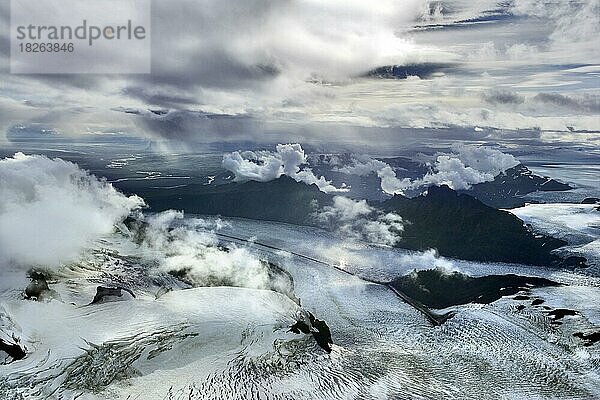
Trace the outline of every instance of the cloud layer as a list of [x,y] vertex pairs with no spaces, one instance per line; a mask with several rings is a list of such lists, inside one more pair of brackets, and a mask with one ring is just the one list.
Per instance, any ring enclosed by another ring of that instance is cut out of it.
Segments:
[[81,169],[75,164],[58,159],[52,159],[42,156],[18,153],[11,157],[0,160],[0,266],[20,265],[25,268],[35,266],[52,268],[73,260],[89,242],[112,232],[116,223],[123,219],[133,210],[143,206],[143,200],[136,196],[127,197],[114,189],[111,185]]
[[[569,132],[598,131],[598,31],[598,2],[594,0],[553,1],[523,0],[500,2],[487,0],[442,2],[421,0],[399,1],[384,0],[372,8],[359,1],[270,0],[204,1],[180,0],[153,4],[153,74],[145,76],[110,76],[94,75],[22,76],[0,71],[3,83],[0,93],[0,131],[5,132],[16,125],[39,126],[76,137],[107,131],[149,137],[161,143],[163,149],[189,149],[207,142],[254,141],[263,146],[284,142],[323,141],[353,143],[386,149],[398,141],[398,128],[409,143],[451,135],[459,140],[496,141],[526,139],[544,144],[557,141],[597,147],[599,138]],[[365,77],[365,73],[374,68],[395,65],[400,81],[392,76]],[[8,27],[8,1],[0,1],[0,15]],[[0,48],[0,59],[7,65],[9,50]],[[8,43],[8,32],[0,32],[1,37]]]
[[259,289],[277,288],[284,289],[287,283],[272,278],[265,263],[245,248],[233,246],[226,250],[219,246],[219,240],[213,232],[219,229],[219,226],[200,219],[184,217],[182,212],[170,210],[162,213],[145,217],[146,226],[142,243],[140,245],[143,257],[152,257],[160,271],[169,273],[176,272],[184,274],[185,278],[195,286],[218,286],[222,285],[244,287]]
[[468,190],[472,185],[493,180],[499,174],[519,164],[519,162],[514,156],[486,146],[474,146],[454,145],[451,153],[444,153],[436,155],[433,161],[429,163],[430,171],[421,178],[416,179],[404,178],[399,178],[393,168],[383,161],[364,156],[355,156],[353,164],[336,169],[336,171],[349,174],[355,174],[363,176],[375,172],[381,180],[381,189],[387,194],[403,194],[408,191],[414,190],[433,185],[446,185],[455,190]]
[[262,182],[266,182],[271,181],[280,177],[286,175],[299,182],[305,183],[309,185],[315,184],[322,191],[328,193],[346,191],[343,189],[334,187],[331,182],[322,177],[315,176],[311,169],[306,166],[307,158],[300,144],[277,144],[275,152],[264,151],[254,152],[250,151],[226,153],[223,157],[222,166],[235,174],[234,181],[241,182],[252,180]]
[[403,228],[403,222],[402,217],[394,213],[383,214],[372,207],[364,200],[355,200],[340,196],[333,197],[333,205],[324,207],[314,212],[313,218],[322,226],[337,233],[343,237],[352,240],[359,240],[374,244],[394,246],[400,239]]

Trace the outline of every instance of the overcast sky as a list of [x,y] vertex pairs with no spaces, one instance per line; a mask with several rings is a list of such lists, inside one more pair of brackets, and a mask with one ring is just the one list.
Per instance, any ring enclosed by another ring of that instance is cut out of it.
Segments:
[[[374,3],[357,0],[256,0],[154,1],[152,12],[152,74],[144,75],[9,75],[9,1],[0,0],[0,11],[3,26],[0,51],[0,138],[10,140],[25,127],[30,131],[51,130],[66,136],[119,133],[192,146],[204,142],[246,140],[260,143],[338,141],[396,143],[410,143],[422,137],[484,141],[534,141],[542,143],[561,143],[598,147],[600,124],[600,52],[598,44],[600,6],[597,0],[563,1],[518,0],[501,2],[484,0],[466,1],[380,0]],[[383,73],[365,76],[370,70],[399,64],[397,80]]]

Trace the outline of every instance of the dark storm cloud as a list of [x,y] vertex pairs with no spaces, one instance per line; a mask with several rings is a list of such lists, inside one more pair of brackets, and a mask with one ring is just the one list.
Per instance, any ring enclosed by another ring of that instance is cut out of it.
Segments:
[[[152,75],[1,75],[3,86],[0,99],[0,127],[32,123],[55,126],[58,131],[74,133],[120,129],[155,138],[192,143],[223,140],[245,140],[261,142],[343,141],[418,144],[421,138],[483,140],[540,140],[543,130],[589,129],[594,122],[592,112],[598,112],[598,98],[579,96],[576,88],[557,85],[567,76],[540,69],[541,54],[559,39],[575,38],[566,27],[581,27],[583,32],[595,32],[565,6],[553,5],[559,12],[523,8],[522,1],[514,3],[525,20],[509,16],[510,3],[451,1],[438,2],[381,0],[376,7],[359,0],[320,2],[313,0],[208,0],[204,1],[180,0],[174,2],[154,1],[152,16]],[[420,33],[410,30],[428,4],[429,10],[422,23],[462,23],[470,29]],[[563,71],[579,64],[571,58],[571,43],[547,57],[551,62],[564,61]],[[8,14],[1,11],[0,52],[3,65],[7,66]],[[356,78],[385,65],[377,77],[412,78],[400,81],[378,81]],[[549,84],[562,94],[535,95]],[[0,10],[8,11],[8,0],[0,0]]]
[[261,130],[262,124],[260,120],[247,115],[240,115],[218,114],[186,110],[143,110],[127,108],[116,108],[112,110],[133,115],[135,122],[141,129],[155,137],[181,142],[187,142],[192,143],[196,142],[226,140],[248,136],[255,137]]
[[525,101],[523,97],[513,92],[506,90],[492,90],[483,94],[483,99],[487,102],[493,104],[521,104]]
[[570,97],[566,95],[562,95],[558,93],[540,93],[535,96],[533,100],[542,103],[553,105],[558,107],[570,109],[575,111],[594,112],[600,112],[600,97],[589,95],[579,98]]

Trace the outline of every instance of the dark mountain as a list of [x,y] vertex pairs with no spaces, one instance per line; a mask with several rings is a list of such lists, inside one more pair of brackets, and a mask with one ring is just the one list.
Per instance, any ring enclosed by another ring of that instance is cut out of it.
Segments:
[[138,192],[146,201],[153,211],[159,212],[169,209],[178,209],[190,213],[210,215],[217,215],[283,222],[301,225],[309,224],[310,216],[315,210],[314,200],[321,206],[331,204],[331,196],[320,191],[316,185],[306,185],[286,176],[282,176],[278,179],[268,182],[260,182],[252,181],[214,186],[198,185],[192,185],[172,191],[146,189]]
[[535,174],[522,164],[520,164],[496,176],[493,181],[473,185],[470,190],[460,191],[475,197],[487,205],[497,208],[513,208],[523,206],[525,203],[523,196],[536,191],[564,191],[574,189],[570,186],[553,179],[539,176]]
[[[375,171],[365,174],[346,173],[343,166],[349,167],[355,165],[359,161],[354,154],[346,153],[332,155],[328,154],[314,155],[310,156],[309,161],[309,165],[316,176],[324,176],[331,180],[333,185],[337,187],[346,186],[349,190],[347,196],[359,199],[364,199],[368,201],[382,201],[389,198],[389,194],[385,193],[381,188],[381,179]],[[382,161],[389,165],[394,171],[399,179],[409,178],[414,180],[420,178],[431,170],[425,163],[415,161],[407,157],[391,157],[376,159],[378,161]]]
[[414,271],[393,281],[389,284],[412,298],[431,308],[440,309],[456,305],[471,303],[487,304],[497,300],[504,296],[513,295],[522,291],[526,292],[533,287],[560,286],[557,283],[543,278],[514,275],[491,275],[480,277],[473,277],[457,272],[446,272],[438,269],[430,270]]
[[[427,195],[410,198],[397,195],[387,201],[373,205],[385,212],[394,212],[402,216],[406,223],[399,247],[417,250],[436,249],[441,255],[469,260],[493,262],[509,262],[540,265],[556,265],[564,262],[550,251],[567,244],[564,241],[531,233],[517,217],[507,212],[495,209],[468,195],[458,193],[445,187],[430,187]],[[320,208],[332,204],[333,196],[322,192],[314,185],[299,183],[285,175],[278,179],[268,182],[258,182],[252,181],[214,186],[191,185],[173,190],[145,189],[138,192],[155,212],[171,209],[179,209],[189,213],[266,220],[303,225],[317,225],[311,215],[316,211],[317,203]]]
[[561,262],[560,258],[550,252],[565,245],[564,241],[531,233],[519,218],[510,213],[493,208],[470,196],[456,192],[446,186],[429,188],[427,195],[419,196],[411,199],[398,195],[380,204],[380,208],[387,212],[394,212],[400,215],[407,221],[399,247],[420,250],[435,248],[441,255],[475,261],[520,263],[538,265],[555,265]]

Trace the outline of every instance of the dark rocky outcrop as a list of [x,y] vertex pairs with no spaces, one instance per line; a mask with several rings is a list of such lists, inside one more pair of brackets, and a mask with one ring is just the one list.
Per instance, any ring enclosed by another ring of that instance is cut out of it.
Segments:
[[588,267],[586,258],[579,256],[569,256],[565,258],[564,258],[561,263],[562,266],[568,268],[586,268]]
[[374,69],[365,74],[366,77],[382,79],[406,79],[410,76],[416,76],[422,79],[428,79],[436,75],[452,68],[452,64],[436,63],[420,63],[416,64],[396,65],[382,66]]
[[429,187],[427,195],[419,196],[411,199],[397,195],[379,206],[385,211],[398,213],[406,222],[399,247],[418,250],[436,249],[441,255],[474,261],[519,263],[537,265],[560,265],[563,260],[551,251],[567,244],[565,241],[545,236],[535,235],[529,231],[522,221],[511,213],[493,208],[468,195],[458,193],[447,187]]
[[26,353],[25,349],[20,346],[17,339],[13,335],[13,344],[0,338],[0,351],[5,353],[14,361],[20,360],[26,357]]
[[89,304],[96,304],[102,302],[108,301],[115,297],[119,298],[123,297],[123,291],[127,292],[134,298],[136,297],[134,293],[129,289],[121,287],[109,288],[110,287],[97,286],[96,293],[91,303]]
[[536,175],[525,166],[521,164],[509,169],[495,177],[493,181],[473,185],[471,189],[462,191],[480,200],[485,204],[495,208],[511,208],[520,207],[525,204],[524,195],[538,191],[564,191],[573,189],[570,185],[562,183],[550,178],[543,177]]
[[577,337],[583,340],[584,342],[584,346],[590,346],[599,341],[600,341],[600,330],[596,331],[590,332],[589,333],[579,332],[574,333],[573,336]]
[[565,317],[566,316],[575,316],[580,314],[578,311],[574,310],[559,308],[560,309],[555,309],[548,312],[548,316],[552,318],[554,321],[559,320]]
[[600,200],[599,198],[591,197],[590,198],[586,198],[580,203],[583,204],[588,204],[597,205],[597,207],[593,208],[597,211],[600,211]]
[[331,346],[333,343],[331,332],[326,322],[315,318],[313,314],[307,311],[308,316],[308,320],[298,320],[295,324],[290,327],[289,331],[296,334],[311,334],[319,346],[329,354],[332,350]]
[[47,277],[44,273],[36,271],[32,271],[28,274],[31,281],[25,289],[24,294],[25,299],[32,300],[39,300],[46,294],[50,291],[47,281]]
[[480,277],[473,277],[457,272],[448,272],[438,269],[416,271],[396,279],[389,284],[426,306],[436,309],[442,309],[452,306],[470,303],[476,303],[487,304],[497,300],[504,296],[509,296],[532,287],[559,286],[557,283],[543,278],[520,276],[511,274],[507,275],[492,275]]
[[586,199],[582,200],[581,204],[600,204],[600,198],[590,197],[588,198],[584,198]]
[[147,223],[141,220],[130,215],[123,222],[123,223],[133,236],[130,238],[137,244],[141,244],[144,240],[146,236],[146,232],[148,227]]

